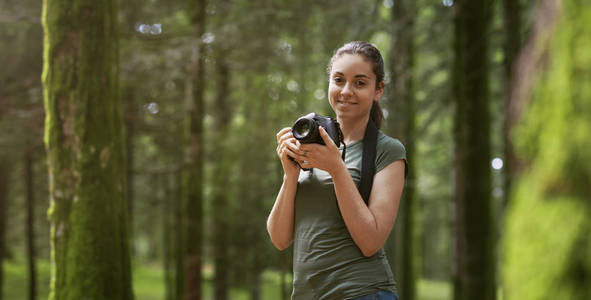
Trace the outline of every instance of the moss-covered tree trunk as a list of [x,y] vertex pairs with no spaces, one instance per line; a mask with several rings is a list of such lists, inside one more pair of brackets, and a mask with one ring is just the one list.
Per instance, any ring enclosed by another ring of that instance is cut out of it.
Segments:
[[504,153],[505,157],[504,170],[504,206],[508,201],[512,182],[518,171],[521,164],[516,156],[513,143],[510,137],[510,131],[515,124],[511,124],[511,95],[512,85],[515,81],[513,80],[517,58],[522,45],[521,30],[521,26],[522,4],[520,0],[503,0],[503,13],[505,42],[504,47],[505,90],[504,109]]
[[394,261],[400,295],[402,299],[412,300],[416,298],[416,276],[417,264],[415,227],[416,223],[415,211],[416,203],[415,182],[416,176],[414,159],[415,145],[414,135],[415,127],[415,115],[414,104],[415,100],[414,85],[414,47],[416,8],[414,2],[397,1],[392,8],[392,46],[390,55],[392,80],[390,97],[386,102],[389,109],[388,128],[390,133],[404,143],[407,153],[407,160],[409,168],[403,195],[400,204],[398,219],[396,223],[394,233],[399,235],[395,249],[399,249],[394,256],[389,253],[390,257],[395,257]]
[[495,277],[495,232],[493,223],[491,192],[490,143],[490,130],[488,73],[489,26],[492,10],[492,0],[476,1],[463,0],[454,2],[455,24],[455,37],[454,97],[456,101],[456,112],[454,130],[456,177],[456,194],[461,214],[455,214],[459,230],[456,238],[463,246],[459,250],[457,258],[463,260],[458,265],[455,298],[465,300],[474,299],[491,300],[495,299],[496,282]]
[[[518,153],[527,163],[525,171],[519,175],[512,191],[506,217],[504,244],[503,282],[507,300],[522,299],[538,300],[550,298],[576,300],[591,299],[591,150],[591,84],[591,5],[588,1],[566,0],[545,0],[540,2],[525,54],[520,57],[520,69],[530,69],[535,85],[524,87],[530,91],[521,94],[532,99],[520,122],[511,134]],[[516,99],[528,103],[531,99]]]
[[188,110],[187,123],[187,138],[184,181],[184,208],[185,216],[184,229],[185,237],[183,243],[185,250],[183,300],[196,300],[201,299],[201,279],[203,236],[203,132],[204,102],[205,46],[202,39],[205,32],[206,18],[206,0],[188,0],[188,12],[191,23],[194,28],[194,39],[187,83]]
[[125,166],[122,114],[118,94],[118,49],[117,12],[115,1],[95,1],[85,0],[67,1],[45,0],[43,10],[43,22],[45,37],[43,81],[46,116],[45,141],[48,158],[50,185],[50,207],[48,215],[51,223],[51,259],[52,263],[50,299],[62,300],[95,299],[133,299],[127,221]]

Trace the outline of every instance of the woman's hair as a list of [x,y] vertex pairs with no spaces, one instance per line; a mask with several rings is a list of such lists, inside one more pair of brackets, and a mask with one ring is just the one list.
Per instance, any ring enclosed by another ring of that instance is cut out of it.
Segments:
[[[385,75],[383,58],[379,50],[372,44],[361,41],[353,41],[344,45],[335,51],[327,67],[327,73],[330,75],[334,61],[345,54],[358,55],[362,56],[367,61],[371,63],[373,72],[376,76],[376,88],[380,89],[380,85],[384,80]],[[373,120],[377,128],[380,128],[381,123],[384,118],[382,110],[378,102],[374,101],[371,108],[370,115],[370,119]]]

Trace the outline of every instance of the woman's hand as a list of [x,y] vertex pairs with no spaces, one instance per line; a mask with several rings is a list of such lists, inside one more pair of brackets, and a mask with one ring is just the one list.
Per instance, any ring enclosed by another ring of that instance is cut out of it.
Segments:
[[277,154],[280,159],[285,175],[290,178],[295,178],[299,175],[300,167],[298,164],[299,162],[301,165],[301,161],[295,161],[290,159],[290,157],[294,158],[304,153],[298,149],[299,142],[294,138],[290,128],[286,127],[281,130],[277,134],[277,143],[278,145],[276,149]]
[[321,137],[326,145],[316,144],[300,144],[297,148],[295,159],[298,160],[302,168],[317,168],[325,171],[331,174],[340,168],[345,166],[338,148],[333,141],[324,128],[320,126],[319,131]]

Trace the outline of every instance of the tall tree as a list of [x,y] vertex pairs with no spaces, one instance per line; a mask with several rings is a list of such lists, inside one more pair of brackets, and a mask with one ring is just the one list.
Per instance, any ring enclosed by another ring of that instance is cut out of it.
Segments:
[[183,300],[194,300],[201,299],[201,276],[203,240],[203,135],[204,97],[205,86],[204,82],[205,68],[205,45],[203,41],[206,23],[206,0],[187,0],[190,21],[193,27],[194,38],[189,69],[189,75],[187,79],[188,114],[187,119],[187,135],[188,139],[186,147],[185,168],[184,203],[186,216],[185,221],[185,237],[184,241],[185,253],[185,264]]
[[461,1],[454,2],[454,47],[455,57],[453,73],[453,89],[455,101],[454,137],[455,153],[456,247],[454,299],[477,299],[490,300],[495,299],[496,286],[495,275],[495,234],[493,222],[491,193],[490,146],[490,121],[488,96],[489,92],[488,73],[489,30],[493,0],[475,1]]
[[52,266],[50,299],[133,299],[130,258],[128,240],[124,144],[122,113],[118,95],[118,46],[117,9],[114,1],[91,1],[87,0],[65,1],[44,1],[42,17],[45,36],[43,80],[46,117],[45,140],[48,159],[50,186],[50,208],[48,213],[51,224]]
[[33,161],[34,163],[33,154],[34,148],[30,148],[25,151],[24,157],[25,173],[24,175],[26,187],[26,207],[27,211],[26,224],[28,269],[29,289],[29,295],[28,299],[32,300],[36,299],[37,292],[36,275],[36,266],[35,262],[36,258],[35,237],[34,225],[35,217],[34,210],[35,204],[34,193],[35,189],[34,184]]
[[172,300],[177,298],[175,287],[173,261],[174,263],[174,236],[172,228],[173,212],[173,202],[174,197],[172,194],[172,189],[170,183],[169,175],[165,174],[160,178],[164,187],[163,202],[163,220],[162,236],[163,258],[163,268],[165,288],[165,300]]
[[511,96],[512,84],[516,81],[512,80],[516,72],[515,70],[517,58],[522,45],[521,31],[522,27],[521,23],[522,7],[522,0],[503,0],[503,6],[504,34],[505,38],[504,47],[505,91],[504,118],[505,122],[504,127],[504,154],[505,158],[504,179],[504,204],[507,204],[512,182],[521,166],[515,153],[514,146],[510,137],[510,131],[515,124],[511,124]]
[[8,197],[8,169],[6,165],[4,157],[0,157],[0,300],[4,299],[3,298],[4,276],[4,270],[3,265],[7,247],[6,246],[6,241],[5,237],[6,229],[6,216]]
[[[124,90],[123,94],[126,98],[125,101],[124,120],[126,136],[125,137],[126,166],[126,178],[127,184],[126,195],[128,211],[129,233],[130,241],[133,241],[133,219],[134,179],[134,147],[135,125],[137,121],[137,112],[135,100],[132,94],[131,88]],[[131,251],[134,252],[133,242],[131,244]]]
[[412,1],[408,2],[398,1],[392,6],[392,42],[390,56],[392,82],[390,90],[390,98],[387,103],[389,109],[388,128],[394,137],[400,138],[406,148],[408,173],[403,195],[400,203],[399,218],[395,232],[398,232],[400,237],[396,239],[395,249],[401,249],[395,253],[393,263],[397,272],[401,298],[411,300],[416,298],[416,261],[417,263],[415,230],[416,218],[416,195],[415,191],[416,179],[414,160],[415,146],[415,112],[414,105],[415,99],[414,84],[415,48],[414,44],[415,34],[416,4]]
[[164,195],[164,202],[163,217],[164,227],[162,231],[162,239],[164,267],[165,291],[165,299],[170,300],[179,299],[183,282],[178,280],[182,277],[182,255],[180,254],[179,239],[181,236],[176,233],[180,227],[180,221],[182,208],[180,199],[179,186],[177,176],[178,170],[162,175],[161,179],[165,188]]
[[591,163],[591,152],[587,151],[591,145],[591,137],[589,131],[591,127],[591,91],[589,84],[591,76],[591,34],[590,25],[591,5],[588,1],[568,0],[545,0],[540,2],[528,41],[519,60],[519,69],[531,77],[517,81],[522,91],[517,101],[525,104],[520,112],[515,112],[519,122],[512,133],[518,155],[526,161],[525,172],[520,173],[512,191],[505,224],[503,278],[507,299],[547,299],[550,294],[556,299],[571,299],[576,300],[591,299],[591,217]]
[[213,50],[215,54],[215,94],[214,105],[212,105],[213,125],[215,129],[212,133],[211,154],[208,160],[214,162],[210,181],[212,190],[211,195],[211,204],[213,217],[212,224],[212,229],[214,269],[214,298],[221,300],[228,299],[228,292],[230,285],[229,277],[232,265],[229,255],[231,222],[230,199],[232,190],[228,188],[227,184],[230,180],[233,166],[230,149],[232,141],[230,137],[233,114],[233,107],[231,99],[232,85],[230,62],[231,47],[234,47],[234,38],[228,34],[233,32],[229,16],[233,12],[229,1],[223,0],[216,3],[217,16],[215,28],[219,28],[215,32],[216,40],[213,45]]
[[223,300],[227,299],[228,285],[228,269],[230,265],[228,254],[228,233],[230,229],[229,208],[229,201],[230,191],[226,185],[229,180],[231,173],[232,161],[228,159],[228,147],[230,147],[228,135],[231,123],[232,114],[231,110],[232,106],[230,102],[230,69],[227,60],[227,51],[218,48],[216,63],[216,67],[217,85],[214,114],[215,118],[214,125],[216,129],[214,134],[213,143],[214,147],[212,159],[215,162],[212,181],[213,234],[213,246],[215,273],[215,299]]

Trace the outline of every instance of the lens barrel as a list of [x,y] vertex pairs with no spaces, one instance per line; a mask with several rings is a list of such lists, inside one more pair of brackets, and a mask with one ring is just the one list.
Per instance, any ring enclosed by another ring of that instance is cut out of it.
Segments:
[[319,137],[318,126],[317,122],[312,118],[306,118],[306,116],[297,120],[294,124],[292,130],[294,137],[302,143],[312,143],[316,141]]

